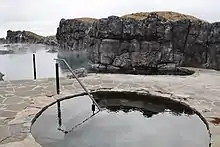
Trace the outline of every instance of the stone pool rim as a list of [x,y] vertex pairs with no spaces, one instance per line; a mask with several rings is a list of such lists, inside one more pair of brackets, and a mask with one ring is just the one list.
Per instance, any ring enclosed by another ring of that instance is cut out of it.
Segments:
[[[211,142],[212,136],[209,125],[208,121],[205,118],[201,113],[194,108],[193,108],[188,104],[184,103],[184,102],[173,99],[171,98],[173,97],[168,97],[155,94],[152,94],[148,91],[136,91],[118,90],[114,90],[100,89],[96,90],[98,89],[94,90],[91,90],[90,93],[92,94],[98,92],[116,92],[120,93],[123,92],[127,93],[131,93],[144,96],[155,97],[159,98],[177,105],[180,105],[187,109],[190,109],[193,113],[197,115],[205,125],[208,132],[209,138],[209,146],[207,147],[211,147],[212,145],[212,140]],[[53,105],[57,103],[57,101],[62,101],[70,99],[77,97],[84,96],[88,94],[85,92],[81,92],[81,93],[65,96],[56,100],[48,105],[47,105],[40,110],[31,121],[31,123],[30,132],[31,132],[33,124],[35,123],[37,119],[41,116],[43,112]]]

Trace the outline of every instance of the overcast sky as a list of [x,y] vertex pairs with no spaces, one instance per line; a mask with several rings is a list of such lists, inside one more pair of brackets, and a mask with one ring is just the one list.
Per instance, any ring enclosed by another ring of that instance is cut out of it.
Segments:
[[18,30],[30,30],[35,32],[41,35],[52,35],[56,33],[56,29],[61,18],[89,17],[94,17],[98,18],[102,17],[106,17],[110,15],[122,15],[127,13],[149,11],[162,11],[166,10],[180,12],[193,15],[202,19],[207,20],[211,22],[216,21],[220,21],[220,0],[0,0],[0,37],[5,37],[7,29]]

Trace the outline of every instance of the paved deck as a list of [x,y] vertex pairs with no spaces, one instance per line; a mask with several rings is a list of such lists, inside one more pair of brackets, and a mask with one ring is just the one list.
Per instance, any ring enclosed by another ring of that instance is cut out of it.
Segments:
[[[199,111],[206,119],[209,123],[210,129],[212,136],[212,147],[220,147],[220,76],[220,72],[211,70],[195,69],[196,73],[191,76],[152,76],[134,75],[110,74],[89,74],[89,76],[82,79],[89,89],[97,89],[106,88],[114,90],[137,91],[142,91],[149,92],[153,94],[165,96],[188,104]],[[53,102],[57,98],[83,92],[79,85],[75,79],[61,79],[61,94],[57,97],[55,90],[55,79],[42,79],[35,81],[10,81],[0,82],[0,147],[39,147],[40,145],[35,142],[30,132],[31,121],[36,114],[38,112],[45,106]]]

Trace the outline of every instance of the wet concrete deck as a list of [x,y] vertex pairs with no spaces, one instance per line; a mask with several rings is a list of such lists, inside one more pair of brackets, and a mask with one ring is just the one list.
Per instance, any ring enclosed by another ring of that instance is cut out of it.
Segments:
[[[168,97],[177,101],[183,102],[198,110],[207,120],[209,124],[212,136],[212,147],[220,147],[220,72],[211,70],[195,69],[196,73],[191,76],[153,76],[133,75],[111,74],[89,74],[89,76],[81,79],[90,90],[105,89],[121,91],[139,91]],[[42,79],[35,81],[10,81],[0,82],[0,147],[36,147],[41,146],[35,142],[30,132],[31,121],[37,113],[45,106],[56,100],[58,98],[83,92],[80,86],[75,79],[61,79],[61,93],[58,97],[55,90],[55,79]]]

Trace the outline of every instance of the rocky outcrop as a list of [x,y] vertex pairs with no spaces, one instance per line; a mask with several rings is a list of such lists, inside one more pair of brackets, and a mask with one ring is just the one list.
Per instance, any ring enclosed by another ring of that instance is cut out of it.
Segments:
[[89,45],[90,47],[91,39],[89,35],[88,36],[89,30],[92,26],[92,24],[97,20],[95,19],[86,18],[82,18],[80,19],[74,19],[68,20],[62,19],[60,22],[59,27],[57,30],[57,32],[56,37],[61,48],[68,50],[81,50],[87,48]]
[[154,13],[140,13],[129,15],[123,17],[111,16],[107,18],[103,18],[98,20],[90,19],[93,21],[86,21],[83,19],[76,19],[68,20],[62,19],[57,30],[57,39],[62,48],[70,50],[87,50],[89,58],[95,68],[109,70],[138,70],[136,69],[151,70],[156,68],[163,64],[173,63],[179,66],[186,66],[204,68],[220,69],[220,23],[209,23],[191,16],[170,12],[156,12]]
[[0,38],[0,44],[5,44],[6,43],[6,39],[4,38]]
[[0,72],[0,81],[1,81],[5,80],[3,78],[4,76],[5,75]]
[[[84,68],[78,68],[80,69],[76,69],[73,71],[77,77],[77,78],[86,77],[88,73],[86,69]],[[75,78],[73,74],[71,73],[67,75],[67,78],[71,79]]]
[[58,46],[57,41],[55,36],[46,36],[48,37],[41,36],[29,31],[14,31],[8,30],[7,33],[6,42],[9,43],[26,43],[39,44],[43,44],[53,46]]

